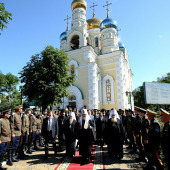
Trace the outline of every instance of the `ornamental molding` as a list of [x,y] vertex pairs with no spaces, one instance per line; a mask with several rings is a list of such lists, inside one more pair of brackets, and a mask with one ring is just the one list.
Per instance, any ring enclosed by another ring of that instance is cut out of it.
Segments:
[[79,68],[79,66],[78,62],[74,59],[71,59],[69,62],[69,66],[74,65],[76,69],[78,66]]
[[[107,74],[103,79],[102,81],[103,83],[103,104],[115,104],[114,95],[114,78],[111,76]],[[108,78],[111,82],[111,101],[107,101],[106,92],[106,80],[108,80]]]

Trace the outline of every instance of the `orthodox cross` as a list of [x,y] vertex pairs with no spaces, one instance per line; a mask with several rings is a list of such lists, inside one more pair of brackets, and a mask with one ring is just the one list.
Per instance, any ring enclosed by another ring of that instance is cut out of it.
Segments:
[[94,13],[95,9],[94,7],[98,6],[96,3],[96,6],[93,2],[93,6],[90,6],[90,8],[93,8],[93,17],[95,17],[95,11]]
[[106,2],[107,4],[102,7],[107,7],[106,11],[107,9],[107,19],[109,16],[109,11],[108,6],[112,4],[111,2],[109,5],[108,1]]
[[63,20],[66,21],[67,21],[67,31],[68,29],[68,24],[69,24],[68,20],[72,18],[70,16],[69,18],[67,14],[67,18]]

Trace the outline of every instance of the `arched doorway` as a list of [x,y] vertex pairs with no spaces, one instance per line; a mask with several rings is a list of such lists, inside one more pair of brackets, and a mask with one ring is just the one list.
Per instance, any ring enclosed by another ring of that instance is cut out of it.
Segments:
[[72,109],[73,111],[76,107],[76,96],[73,94],[69,96],[69,107],[73,108]]
[[64,101],[63,105],[60,105],[61,108],[65,108],[69,106],[71,106],[73,108],[83,108],[84,104],[83,105],[84,101],[84,97],[82,92],[78,87],[74,86],[70,86],[68,89],[70,96],[68,98],[64,97],[65,98],[61,100],[65,100]]

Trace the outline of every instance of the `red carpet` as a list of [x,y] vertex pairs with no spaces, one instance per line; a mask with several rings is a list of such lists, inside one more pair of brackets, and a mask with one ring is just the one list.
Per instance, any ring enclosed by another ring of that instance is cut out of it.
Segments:
[[94,159],[95,155],[95,147],[97,146],[93,145],[92,147],[91,154],[91,161],[92,159],[91,163],[83,165],[81,163],[81,156],[79,155],[79,151],[77,152],[75,156],[72,160],[68,168],[66,169],[69,170],[88,170],[86,169],[91,170],[93,170]]

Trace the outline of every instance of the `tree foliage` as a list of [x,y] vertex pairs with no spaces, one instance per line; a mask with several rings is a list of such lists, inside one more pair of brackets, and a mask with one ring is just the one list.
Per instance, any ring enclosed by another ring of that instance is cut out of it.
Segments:
[[0,3],[0,29],[2,32],[4,28],[7,28],[7,24],[9,23],[9,20],[12,20],[11,16],[13,15],[7,11],[6,10],[4,4],[5,3]]
[[0,110],[3,110],[11,108],[12,109],[16,106],[20,104],[20,94],[17,90],[17,86],[19,82],[19,81],[18,77],[15,76],[10,73],[8,73],[5,75],[2,73],[0,73],[0,102],[1,100],[0,105],[1,109]]
[[48,105],[52,105],[56,103],[61,103],[61,98],[69,95],[67,88],[68,87],[74,82],[74,75],[69,75],[69,60],[66,53],[63,51],[55,48],[51,46],[47,46],[40,54],[33,55],[30,60],[20,73],[21,75],[21,83],[25,83],[23,87],[23,94],[28,97],[27,98],[28,102],[32,101],[33,100],[37,100],[39,104],[41,104],[44,110]]
[[170,73],[167,73],[167,75],[157,79],[158,82],[163,83],[170,83]]

